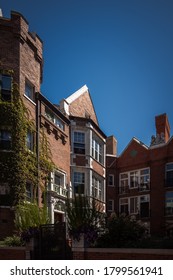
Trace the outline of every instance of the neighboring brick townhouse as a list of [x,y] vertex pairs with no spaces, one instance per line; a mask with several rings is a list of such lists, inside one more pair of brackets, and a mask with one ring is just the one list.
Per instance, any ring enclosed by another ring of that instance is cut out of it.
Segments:
[[136,219],[145,224],[151,234],[155,235],[162,234],[173,235],[173,137],[170,137],[170,128],[168,118],[166,114],[163,114],[155,117],[156,131],[156,136],[152,136],[151,140],[151,144],[149,147],[134,137],[121,154],[120,156],[116,156],[116,141],[114,137],[109,137],[107,140],[107,163],[106,167],[107,171],[107,213],[109,214],[113,212],[119,213],[125,213],[131,215]]
[[91,98],[89,91],[86,85],[80,89],[70,96],[60,102],[60,107],[63,112],[69,116],[71,123],[70,127],[71,143],[71,178],[73,189],[74,194],[81,194],[95,199],[98,203],[100,209],[105,213],[105,198],[106,200],[105,191],[105,163],[106,141],[106,136],[100,128],[98,122],[94,107]]

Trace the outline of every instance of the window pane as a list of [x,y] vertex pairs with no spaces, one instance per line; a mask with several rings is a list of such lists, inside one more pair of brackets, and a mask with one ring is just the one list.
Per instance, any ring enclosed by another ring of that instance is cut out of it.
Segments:
[[166,195],[165,207],[165,211],[166,213],[164,214],[169,215],[173,215],[173,192],[167,192]]
[[25,95],[31,99],[32,100],[34,100],[34,95],[33,93],[34,89],[33,91],[33,86],[32,86],[28,83],[26,83],[25,86]]
[[11,91],[12,77],[11,76],[7,76],[3,75],[2,78],[2,89],[9,91]]
[[7,150],[11,148],[11,132],[7,130],[0,130],[0,148],[3,149],[7,149]]

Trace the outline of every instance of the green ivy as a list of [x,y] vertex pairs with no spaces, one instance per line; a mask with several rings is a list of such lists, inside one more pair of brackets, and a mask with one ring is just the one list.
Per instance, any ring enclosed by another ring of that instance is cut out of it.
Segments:
[[[0,150],[0,184],[8,183],[10,190],[10,198],[8,202],[11,201],[11,206],[17,205],[22,203],[25,199],[26,187],[26,182],[31,181],[34,188],[35,197],[36,199],[37,190],[38,186],[41,186],[43,192],[47,182],[48,176],[53,169],[54,166],[51,157],[49,146],[45,133],[41,132],[39,145],[40,147],[40,158],[38,163],[38,158],[36,152],[36,146],[33,152],[29,151],[26,146],[26,136],[28,130],[36,132],[36,128],[33,120],[30,119],[30,113],[24,104],[19,92],[18,86],[13,81],[12,90],[12,98],[11,102],[5,102],[0,100],[0,129],[7,129],[7,128],[11,131],[12,141],[12,146],[10,150],[6,151]],[[8,74],[12,75],[12,71],[0,71],[0,74]]]

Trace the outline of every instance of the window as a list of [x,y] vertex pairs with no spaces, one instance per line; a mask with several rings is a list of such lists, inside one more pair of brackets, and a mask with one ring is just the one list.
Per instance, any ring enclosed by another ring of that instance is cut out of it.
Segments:
[[81,132],[74,132],[74,153],[79,154],[85,154],[85,133]]
[[101,163],[103,163],[103,145],[100,144],[97,140],[93,139],[92,140],[92,157]]
[[139,191],[148,191],[150,188],[150,169],[148,168],[143,168],[145,169],[141,169],[120,174],[120,193],[127,192],[128,187],[130,189],[138,188]]
[[27,135],[27,148],[31,151],[35,150],[34,149],[34,133],[28,130]]
[[173,163],[167,163],[166,166],[166,186],[169,187],[173,186]]
[[55,191],[58,195],[65,196],[66,196],[67,192],[67,191],[65,187],[65,173],[64,173],[60,171],[56,170],[54,173],[53,178],[53,191]]
[[137,214],[138,212],[138,207],[139,209],[138,204],[138,197],[131,197],[130,200],[130,214]]
[[30,99],[33,101],[35,101],[34,92],[34,87],[31,85],[32,84],[26,81],[25,86],[25,95]]
[[144,195],[146,196],[140,196],[140,217],[143,218],[149,217],[149,195]]
[[10,190],[8,183],[1,183],[0,188],[0,195],[5,195],[9,194]]
[[58,127],[63,130],[64,130],[64,124],[51,110],[47,107],[45,107],[45,116]]
[[114,175],[110,174],[109,173],[108,180],[108,186],[114,186]]
[[165,215],[168,216],[173,215],[173,191],[169,192],[166,192],[165,205]]
[[85,174],[80,172],[74,172],[74,190],[75,194],[84,194],[85,178]]
[[130,188],[137,188],[139,185],[139,172],[137,171],[132,171],[134,172],[130,172]]
[[150,172],[149,168],[145,168],[147,169],[140,170],[140,183],[139,190],[142,191],[149,190],[150,186]]
[[6,150],[10,150],[11,148],[11,132],[8,130],[0,130],[0,149]]
[[109,200],[108,203],[108,212],[113,212],[114,210],[114,200]]
[[122,214],[126,214],[127,216],[128,212],[128,198],[120,198],[119,202],[120,206],[120,213]]
[[27,182],[26,185],[26,201],[29,202],[33,202],[33,187],[31,183],[29,182]]
[[103,200],[103,191],[102,184],[101,180],[94,176],[92,178],[92,196],[100,200]]
[[150,212],[149,207],[149,195],[143,195],[145,196],[140,196],[124,198],[120,198],[119,202],[120,204],[120,213],[131,214],[139,214],[141,218],[145,218],[149,217]]
[[2,101],[11,101],[11,97],[12,81],[12,77],[8,75],[2,75],[1,78],[1,97]]
[[120,186],[119,190],[120,194],[127,193],[128,191],[128,173],[124,173],[120,174]]

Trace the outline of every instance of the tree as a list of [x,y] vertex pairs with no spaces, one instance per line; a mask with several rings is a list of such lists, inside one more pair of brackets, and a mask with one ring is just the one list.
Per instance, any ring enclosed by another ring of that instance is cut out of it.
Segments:
[[73,199],[68,199],[66,204],[66,208],[68,227],[69,233],[72,238],[77,240],[79,241],[83,233],[86,241],[87,240],[89,243],[93,243],[96,239],[98,234],[99,229],[100,230],[104,220],[104,214],[102,213],[99,205],[95,200],[85,196],[79,195],[75,195]]

